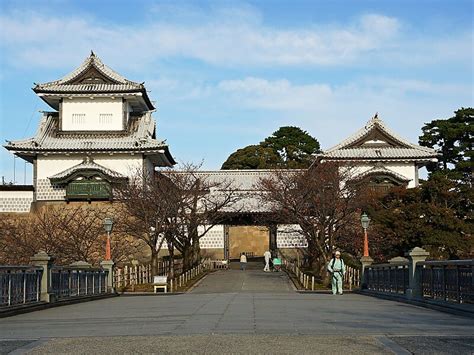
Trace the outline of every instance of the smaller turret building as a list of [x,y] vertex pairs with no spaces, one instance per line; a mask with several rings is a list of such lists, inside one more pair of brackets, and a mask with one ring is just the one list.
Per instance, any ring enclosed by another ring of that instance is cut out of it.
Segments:
[[335,161],[355,169],[354,175],[367,177],[372,185],[380,189],[385,189],[395,186],[417,187],[419,183],[419,169],[428,163],[436,160],[438,155],[434,149],[414,144],[399,136],[387,127],[377,114],[367,122],[367,124],[354,134],[335,146],[325,151],[317,157],[316,162]]
[[44,112],[37,132],[34,137],[22,140],[8,142],[4,147],[33,165],[33,201],[107,200],[111,198],[112,189],[115,184],[140,171],[152,172],[155,167],[172,167],[175,163],[165,142],[157,139],[155,122],[151,115],[155,108],[143,83],[136,83],[125,78],[104,64],[92,51],[90,56],[76,69],[59,80],[35,85],[33,91],[55,111]]

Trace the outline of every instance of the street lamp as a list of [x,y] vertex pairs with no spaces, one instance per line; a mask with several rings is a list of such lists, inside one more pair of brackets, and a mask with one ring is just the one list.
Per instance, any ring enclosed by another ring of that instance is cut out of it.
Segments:
[[104,228],[107,233],[106,250],[105,260],[111,260],[111,251],[110,238],[110,234],[112,230],[113,226],[114,223],[113,218],[108,217],[104,219],[104,223],[103,224]]
[[368,242],[367,229],[368,228],[370,221],[370,219],[366,213],[364,212],[361,217],[361,224],[364,230],[364,247],[363,256],[368,258],[369,254]]

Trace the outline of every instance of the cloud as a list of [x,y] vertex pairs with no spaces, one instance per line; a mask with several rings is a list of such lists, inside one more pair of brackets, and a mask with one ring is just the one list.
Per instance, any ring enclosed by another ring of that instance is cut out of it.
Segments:
[[[464,51],[456,51],[469,36],[463,35],[460,42],[458,34],[433,41],[426,41],[425,37],[418,39],[405,33],[403,23],[396,18],[378,14],[368,14],[360,16],[349,23],[337,24],[316,24],[311,26],[282,29],[267,25],[258,11],[250,6],[212,8],[206,12],[192,8],[179,11],[179,7],[155,7],[154,12],[161,15],[148,21],[133,25],[105,23],[91,16],[57,16],[28,11],[14,11],[0,15],[0,34],[1,48],[9,53],[7,60],[10,65],[25,65],[36,67],[70,68],[92,48],[108,62],[121,68],[128,67],[138,70],[159,60],[173,58],[187,58],[218,66],[324,66],[349,66],[378,60],[381,65],[397,64],[391,61],[383,60],[387,55],[398,60],[422,57],[425,63],[440,60],[450,55],[444,50],[449,47],[450,52],[461,53],[456,60],[462,60],[470,55]],[[128,54],[132,60],[123,61],[123,53]],[[414,48],[409,45],[415,41],[419,47]],[[182,14],[174,16],[164,16],[169,13]]]
[[221,81],[218,85],[219,89],[232,95],[234,100],[241,102],[251,108],[261,108],[275,110],[304,110],[318,99],[324,101],[332,96],[332,91],[330,86],[326,84],[294,85],[285,79],[270,81],[260,78],[249,77],[242,80],[229,80]]
[[411,96],[414,100],[424,96],[433,97],[462,97],[468,95],[470,89],[469,85],[455,84],[440,84],[421,80],[403,79],[396,79],[381,77],[367,77],[354,82],[350,82],[340,85],[331,85],[324,83],[316,83],[300,85],[292,83],[285,79],[275,80],[269,80],[262,78],[248,77],[243,79],[222,81],[216,86],[221,90],[231,95],[232,99],[251,108],[262,108],[276,110],[306,111],[311,112],[330,105],[337,107],[337,103],[347,103],[356,101],[361,101],[365,103],[372,102],[382,99],[386,100],[390,99],[394,100],[405,101]]
[[468,107],[470,99],[470,85],[448,83],[444,84],[427,81],[395,78],[377,77],[367,77],[337,85],[325,83],[298,84],[285,79],[270,80],[257,77],[220,81],[207,95],[221,107],[242,113],[241,123],[246,125],[245,112],[250,111],[254,116],[262,112],[264,117],[258,123],[258,127],[265,129],[270,125],[275,129],[280,125],[297,125],[308,131],[319,139],[325,148],[333,145],[358,129],[377,111],[386,122],[402,135],[416,143],[424,123],[437,118],[450,117],[454,110],[464,105]]

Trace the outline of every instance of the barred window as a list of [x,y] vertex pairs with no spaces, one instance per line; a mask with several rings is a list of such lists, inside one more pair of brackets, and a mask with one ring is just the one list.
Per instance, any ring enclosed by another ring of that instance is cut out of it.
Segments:
[[100,114],[99,115],[99,124],[106,125],[111,124],[112,122],[112,116],[114,116],[110,113],[102,113]]
[[72,124],[77,125],[84,125],[86,121],[85,119],[86,115],[83,113],[73,113],[72,116]]

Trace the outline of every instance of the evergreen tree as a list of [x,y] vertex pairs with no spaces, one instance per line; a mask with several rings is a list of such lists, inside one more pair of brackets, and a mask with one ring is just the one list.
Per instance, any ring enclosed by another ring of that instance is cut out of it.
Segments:
[[320,152],[320,146],[318,141],[306,132],[297,127],[282,127],[264,140],[258,145],[251,145],[238,150],[230,155],[228,159],[222,164],[222,169],[276,169],[280,168],[285,169],[296,169],[307,168],[312,164],[313,159],[312,155]]
[[462,108],[454,112],[456,116],[446,119],[437,119],[427,124],[422,128],[423,134],[418,138],[421,145],[436,149],[440,154],[438,162],[426,166],[430,172],[443,171],[456,178],[471,180],[473,167],[472,159],[474,123],[474,108]]

